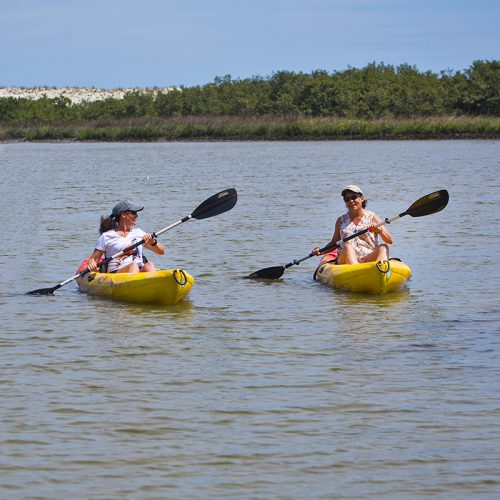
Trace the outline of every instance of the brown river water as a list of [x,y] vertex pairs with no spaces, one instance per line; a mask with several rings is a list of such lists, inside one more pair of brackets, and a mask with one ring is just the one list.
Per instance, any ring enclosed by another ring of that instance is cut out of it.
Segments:
[[[3,242],[0,251],[0,447],[0,498],[430,498],[496,498],[500,497],[499,300],[500,269],[498,264],[500,141],[345,142],[261,142],[122,144],[1,144],[0,159]],[[168,253],[153,259],[159,267],[183,267],[197,279],[188,302],[171,308],[122,304],[80,294],[72,282],[49,296],[24,295],[31,289],[53,286],[74,275],[77,264],[91,253],[98,236],[99,217],[125,196],[146,207],[138,219],[141,229],[156,231],[188,215],[207,197],[229,187],[236,187],[240,199],[231,211],[206,220],[187,222],[160,236]],[[451,199],[444,212],[420,218],[405,217],[390,225],[395,241],[391,254],[404,259],[413,270],[413,278],[404,292],[378,297],[336,292],[312,280],[315,258],[288,269],[280,281],[266,282],[243,279],[249,272],[299,259],[330,240],[335,218],[342,213],[341,187],[352,182],[364,188],[371,208],[383,218],[396,216],[423,195],[447,188]]]

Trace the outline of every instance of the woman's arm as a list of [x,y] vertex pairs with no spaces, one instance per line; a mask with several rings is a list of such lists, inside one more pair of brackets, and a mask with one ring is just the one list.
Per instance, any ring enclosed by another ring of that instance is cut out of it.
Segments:
[[341,222],[341,218],[339,217],[336,222],[335,227],[334,233],[332,237],[331,243],[335,243],[341,239],[341,233],[340,228]]
[[143,236],[144,242],[145,240],[144,246],[149,250],[159,255],[163,255],[165,252],[165,248],[152,234],[146,233]]
[[378,234],[385,243],[389,244],[393,244],[393,238],[386,225],[378,227],[374,227],[382,221],[378,215],[374,215],[373,220],[373,224],[369,225],[368,228],[370,232]]
[[97,249],[96,248],[90,257],[87,264],[87,269],[88,267],[89,271],[94,272],[98,271],[97,263],[98,263],[104,252],[100,250]]

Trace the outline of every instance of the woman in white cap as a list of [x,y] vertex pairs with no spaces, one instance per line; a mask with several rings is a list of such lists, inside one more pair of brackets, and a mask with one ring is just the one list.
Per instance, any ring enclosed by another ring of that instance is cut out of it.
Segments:
[[[393,243],[393,238],[386,226],[374,227],[382,221],[379,216],[366,208],[367,202],[360,187],[356,185],[348,185],[340,192],[348,211],[337,219],[333,236],[328,245],[336,242],[364,229],[368,228],[369,232],[341,244],[337,259],[337,264],[353,264],[383,260],[389,260],[389,245]],[[317,246],[313,251],[314,255],[320,255],[320,250]],[[378,242],[380,237],[382,243]],[[332,260],[336,257],[332,256]]]
[[93,272],[98,270],[97,264],[102,257],[110,257],[144,238],[145,243],[116,259],[111,260],[108,264],[107,272],[126,272],[131,273],[155,271],[155,265],[143,257],[143,246],[157,254],[164,255],[165,247],[151,234],[145,233],[142,229],[134,227],[137,223],[138,213],[145,207],[137,206],[128,200],[123,200],[114,206],[111,215],[107,217],[102,216],[99,231],[101,235],[98,240],[94,251],[87,262],[88,269]]

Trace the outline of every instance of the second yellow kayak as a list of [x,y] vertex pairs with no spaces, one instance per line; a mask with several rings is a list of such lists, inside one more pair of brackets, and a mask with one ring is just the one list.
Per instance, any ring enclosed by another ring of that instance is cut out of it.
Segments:
[[387,293],[399,291],[404,288],[411,276],[411,270],[407,264],[395,259],[387,261],[382,261],[348,265],[338,265],[331,263],[321,264],[315,274],[315,279],[334,288],[354,292],[383,295]]

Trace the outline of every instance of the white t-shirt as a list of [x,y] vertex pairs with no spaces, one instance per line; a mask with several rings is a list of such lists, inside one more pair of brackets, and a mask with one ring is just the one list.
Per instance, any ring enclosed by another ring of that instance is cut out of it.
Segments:
[[[110,257],[115,254],[121,251],[127,247],[143,239],[143,237],[146,233],[141,228],[132,228],[126,237],[117,234],[116,230],[110,230],[102,234],[99,238],[96,244],[96,249],[104,252],[106,258]],[[143,267],[143,257],[142,259],[143,246],[141,245],[135,248],[132,255],[125,255],[112,260],[108,263],[108,272],[111,272],[122,266],[128,265],[133,262],[137,263],[140,269]]]

